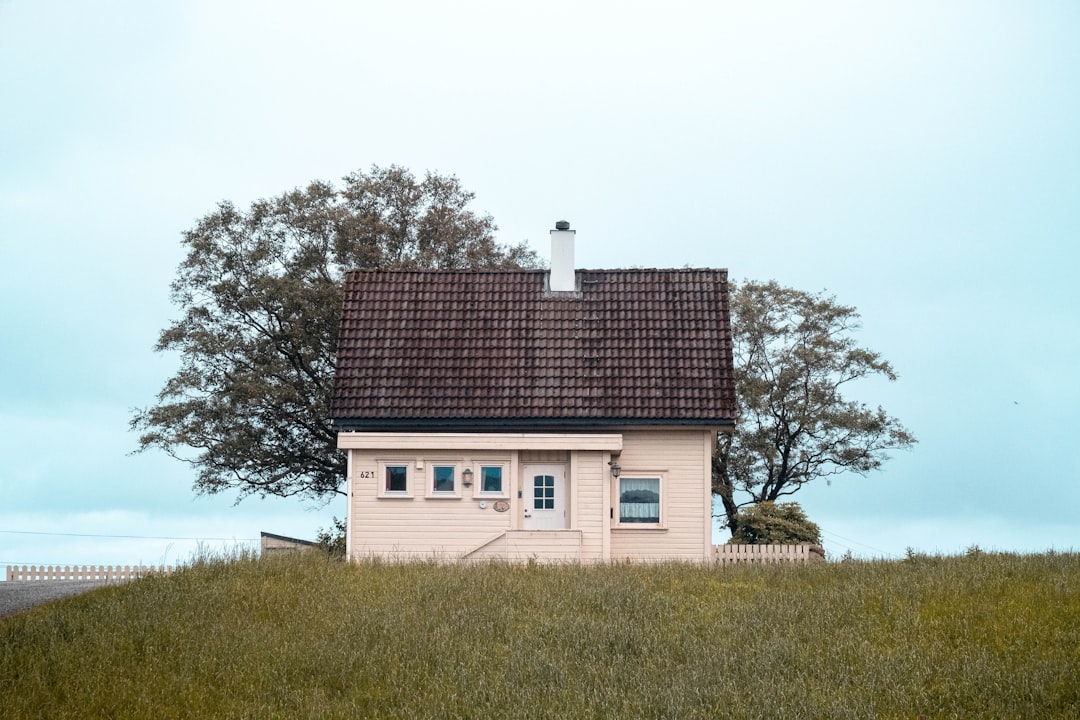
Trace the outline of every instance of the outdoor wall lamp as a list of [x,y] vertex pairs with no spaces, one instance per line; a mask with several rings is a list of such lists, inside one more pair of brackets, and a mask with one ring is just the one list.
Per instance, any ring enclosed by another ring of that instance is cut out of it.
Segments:
[[462,473],[462,482],[465,487],[471,487],[473,483],[473,472],[471,468],[466,468]]
[[617,459],[613,459],[608,463],[610,467],[612,476],[615,478],[619,478],[621,471],[621,467],[618,462]]

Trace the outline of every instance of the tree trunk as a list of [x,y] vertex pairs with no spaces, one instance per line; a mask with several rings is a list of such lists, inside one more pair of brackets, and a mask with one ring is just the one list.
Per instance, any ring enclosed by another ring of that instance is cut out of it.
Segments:
[[734,534],[738,527],[738,507],[734,500],[734,487],[729,473],[727,460],[731,442],[730,435],[722,435],[717,452],[713,459],[712,476],[712,494],[719,496],[724,507],[726,527]]

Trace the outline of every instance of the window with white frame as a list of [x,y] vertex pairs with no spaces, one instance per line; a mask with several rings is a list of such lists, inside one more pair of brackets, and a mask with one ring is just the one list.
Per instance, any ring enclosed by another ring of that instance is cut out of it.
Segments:
[[379,463],[379,495],[383,497],[411,497],[409,465],[402,461],[387,461]]
[[389,465],[385,467],[385,492],[407,492],[408,488],[407,483],[407,465]]
[[661,477],[638,477],[622,476],[617,479],[617,497],[618,501],[617,516],[619,525],[635,526],[660,525],[662,520],[661,507]]
[[432,495],[457,496],[457,466],[450,464],[441,464],[435,463],[431,465],[431,483],[429,487]]
[[505,474],[503,465],[481,465],[479,475],[479,485],[478,490],[479,494],[483,495],[504,496],[504,478]]

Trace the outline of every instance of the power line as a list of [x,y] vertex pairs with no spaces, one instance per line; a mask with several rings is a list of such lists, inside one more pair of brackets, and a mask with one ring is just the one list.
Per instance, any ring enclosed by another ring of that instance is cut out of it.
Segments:
[[897,556],[893,553],[888,552],[859,541],[851,539],[825,529],[821,528],[822,534],[830,538],[834,538],[845,542],[837,543],[849,551],[854,549],[848,543],[860,546],[865,549],[879,553],[882,558],[895,559]]
[[44,536],[101,538],[120,539],[163,540],[183,540],[196,541],[253,542],[260,538],[246,538],[196,537],[160,536],[118,535],[79,533],[69,533],[34,531],[6,530],[0,530],[0,533],[9,534],[35,535]]

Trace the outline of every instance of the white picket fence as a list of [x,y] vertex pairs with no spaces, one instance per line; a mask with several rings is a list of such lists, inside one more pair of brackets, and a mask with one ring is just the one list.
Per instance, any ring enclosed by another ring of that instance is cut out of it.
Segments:
[[[6,569],[6,581],[13,582],[57,581],[97,581],[109,583],[133,580],[151,573],[169,574],[175,570],[175,566],[161,565],[112,566],[19,566],[8,565]],[[722,565],[741,563],[805,563],[822,562],[826,559],[824,550],[820,545],[806,544],[776,545],[748,545],[731,544],[713,546],[713,562]]]
[[778,563],[782,562],[801,563],[823,562],[825,558],[825,551],[820,545],[805,544],[765,544],[761,545],[739,544],[716,545],[713,549],[713,561],[722,565],[740,563]]
[[176,568],[166,565],[104,566],[17,566],[7,565],[6,581],[15,582],[58,581],[85,581],[122,582],[136,579],[151,573],[170,573]]

